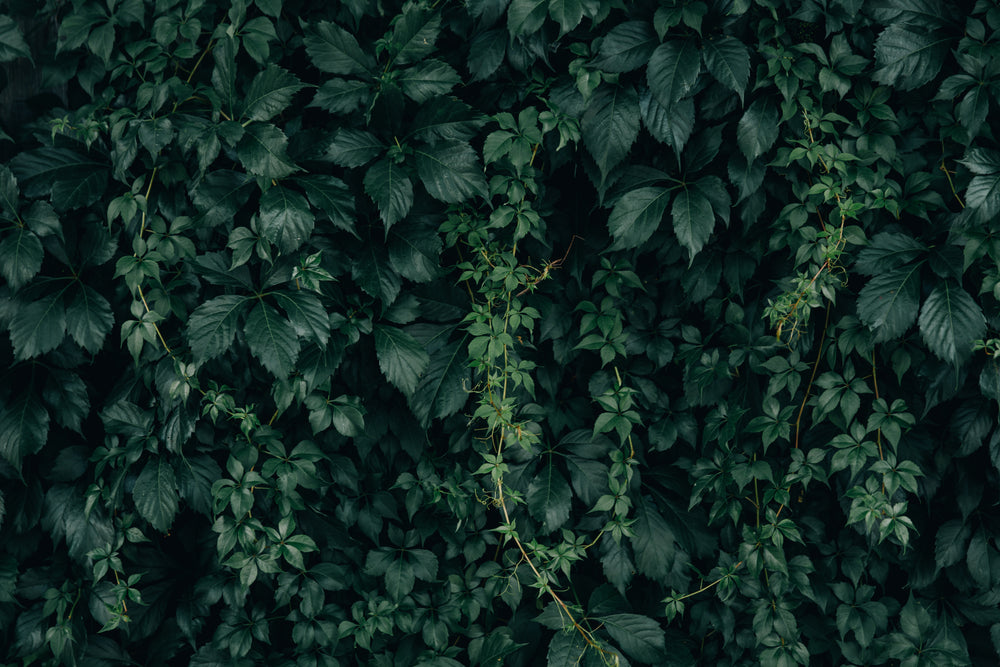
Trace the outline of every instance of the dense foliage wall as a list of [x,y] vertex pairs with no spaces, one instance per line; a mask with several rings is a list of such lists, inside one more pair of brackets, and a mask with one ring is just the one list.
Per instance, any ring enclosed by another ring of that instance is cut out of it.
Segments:
[[31,72],[42,88],[5,117],[0,149],[0,660],[10,664],[122,665],[936,665],[995,664],[1000,646],[1000,432],[998,428],[1000,289],[1000,8],[985,0],[659,0],[345,0],[6,0],[0,1],[0,58],[9,81]]

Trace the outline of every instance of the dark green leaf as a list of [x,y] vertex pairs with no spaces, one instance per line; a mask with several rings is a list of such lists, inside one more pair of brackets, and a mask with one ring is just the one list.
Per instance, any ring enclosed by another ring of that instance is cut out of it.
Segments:
[[638,95],[632,86],[603,86],[593,95],[581,120],[581,132],[584,143],[600,169],[603,182],[607,177],[609,172],[623,160],[638,137],[639,125],[639,112]]
[[396,65],[403,65],[420,61],[433,52],[438,34],[440,30],[441,18],[438,12],[418,3],[407,3],[403,8],[402,13],[396,18],[393,28],[391,47],[395,54],[394,60]]
[[971,355],[973,342],[986,334],[986,322],[981,308],[963,288],[949,281],[941,281],[934,288],[922,306],[918,322],[922,338],[930,350],[941,359],[956,365],[964,361]]
[[969,169],[973,174],[982,175],[994,174],[1000,172],[1000,151],[993,149],[978,147],[973,147],[966,151],[964,156],[959,162]]
[[884,84],[897,86],[903,90],[910,90],[923,85],[935,77],[940,70],[952,42],[951,37],[938,32],[915,29],[905,24],[893,24],[884,30],[875,41],[875,59],[877,68],[873,74],[873,79]]
[[938,529],[935,540],[935,559],[938,567],[947,567],[959,562],[966,554],[966,543],[970,535],[970,529],[959,520],[953,519],[945,523]]
[[152,525],[155,530],[164,533],[170,529],[178,509],[178,497],[176,480],[173,467],[162,457],[156,456],[146,463],[135,482],[132,493],[136,508],[140,515]]
[[213,483],[222,477],[222,472],[219,466],[207,455],[197,455],[184,458],[178,461],[177,468],[177,481],[180,498],[190,507],[204,516],[212,516],[212,499],[211,488]]
[[260,72],[254,77],[244,102],[243,118],[255,121],[267,121],[285,110],[289,105],[295,93],[305,87],[295,76],[282,68],[275,65],[269,65],[266,69]]
[[399,74],[396,80],[404,94],[418,103],[422,103],[435,98],[447,95],[453,88],[461,82],[461,77],[451,66],[440,60],[432,59],[410,67]]
[[704,58],[707,69],[715,79],[738,94],[742,102],[745,90],[749,81],[750,67],[750,60],[749,53],[744,44],[734,37],[725,36],[717,39],[708,39],[704,41]]
[[512,0],[507,12],[509,33],[514,37],[537,32],[543,24],[548,13],[549,0]]
[[362,50],[354,36],[337,25],[326,21],[315,24],[304,39],[307,52],[315,66],[322,71],[341,75],[363,75],[372,71],[376,64],[373,57]]
[[279,378],[283,378],[290,374],[293,369],[300,350],[300,343],[294,327],[273,308],[265,303],[259,303],[249,312],[244,329],[247,343],[252,353],[266,369]]
[[579,667],[589,648],[580,634],[573,627],[557,633],[550,642],[546,660],[546,667]]
[[82,422],[90,412],[90,401],[85,383],[77,373],[59,369],[54,369],[47,380],[43,393],[43,397],[47,404],[53,408],[53,417],[63,427],[80,433]]
[[288,176],[299,169],[286,154],[288,140],[284,133],[274,125],[267,123],[252,123],[246,127],[245,133],[237,147],[237,154],[241,163],[252,174],[268,180],[279,180]]
[[507,33],[501,29],[493,29],[478,33],[471,40],[467,66],[474,80],[482,80],[487,78],[497,70],[504,60],[508,39]]
[[260,200],[260,233],[286,253],[294,251],[306,241],[312,232],[315,218],[305,198],[300,194],[279,185],[267,190]]
[[408,221],[403,224],[395,226],[389,234],[388,254],[391,265],[400,275],[416,282],[429,282],[442,273],[439,258],[443,247],[441,239],[433,225],[421,224],[417,221]]
[[970,209],[975,210],[982,220],[990,220],[1000,215],[1000,172],[989,175],[976,175],[969,184],[966,191],[966,204]]
[[20,183],[23,195],[27,197],[43,197],[51,194],[53,207],[61,211],[93,204],[105,193],[108,177],[108,163],[64,148],[44,147],[18,154],[10,163],[11,169]]
[[650,24],[645,21],[627,21],[612,27],[601,43],[597,57],[594,62],[594,67],[607,72],[627,72],[637,69],[648,62],[659,41]]
[[427,370],[430,360],[429,355],[413,336],[399,328],[383,325],[375,325],[374,330],[375,345],[380,369],[385,377],[406,396],[411,396],[417,388],[420,376]]
[[611,614],[600,618],[603,626],[624,651],[628,655],[637,660],[650,664],[662,664],[666,659],[665,633],[659,623],[651,618],[635,614]]
[[0,15],[0,62],[7,62],[21,58],[31,59],[31,52],[26,42],[18,25],[11,17],[4,15]]
[[312,175],[295,178],[295,182],[302,186],[311,205],[320,211],[322,217],[330,221],[338,228],[357,236],[354,226],[355,212],[354,197],[344,182],[333,176]]
[[701,58],[694,40],[672,40],[657,47],[651,56],[647,68],[647,82],[652,93],[663,107],[670,109],[691,91],[700,72]]
[[359,253],[352,266],[352,277],[363,291],[373,297],[381,299],[383,308],[387,308],[397,299],[402,283],[401,278],[391,266],[386,251],[382,245],[370,241],[365,243],[363,252]]
[[469,399],[469,374],[465,341],[457,341],[443,346],[432,353],[426,370],[421,376],[418,386],[408,401],[411,409],[423,428],[427,428],[433,419],[443,419],[459,411]]
[[654,581],[667,584],[673,564],[673,558],[676,548],[673,531],[654,506],[644,500],[638,507],[635,537],[631,539],[637,570]]
[[342,128],[337,133],[327,152],[327,157],[337,165],[353,168],[362,166],[384,152],[386,148],[378,138],[366,131],[347,128]]
[[440,142],[435,144],[422,147],[414,150],[418,175],[430,195],[443,202],[456,203],[469,199],[476,195],[484,197],[488,195],[484,173],[475,151],[465,142]]
[[10,334],[16,358],[22,360],[39,356],[56,348],[63,340],[66,330],[66,314],[60,295],[54,293],[27,304],[17,304],[10,326]]
[[549,0],[549,13],[552,19],[556,21],[560,24],[561,34],[567,33],[579,25],[584,15],[584,9],[583,0]]
[[545,464],[529,485],[526,499],[529,512],[537,520],[543,522],[542,531],[548,533],[556,530],[563,526],[569,518],[572,499],[572,492],[564,477],[551,462]]
[[875,275],[887,272],[917,259],[927,252],[927,248],[907,234],[885,232],[874,235],[869,245],[860,251],[855,267],[857,271],[867,275]]
[[200,362],[217,357],[226,351],[232,344],[236,331],[238,318],[246,310],[248,301],[246,297],[235,295],[221,295],[203,303],[192,312],[187,324],[187,337],[196,361]]
[[22,390],[9,402],[0,403],[0,457],[16,470],[20,470],[22,458],[37,453],[45,445],[48,435],[50,418],[48,412],[38,399],[36,392],[28,390]]
[[0,241],[0,273],[10,286],[15,291],[28,282],[38,273],[41,267],[44,254],[41,242],[35,234],[23,227],[15,227],[13,232]]
[[368,168],[364,180],[364,190],[371,197],[378,207],[379,212],[387,230],[406,216],[413,204],[413,190],[411,181],[405,169],[389,157],[384,157]]
[[754,101],[747,109],[738,124],[737,131],[737,142],[740,149],[749,162],[765,154],[775,142],[778,136],[779,113],[766,99],[762,98]]
[[678,159],[694,128],[695,116],[694,101],[688,97],[675,104],[672,109],[662,106],[647,88],[642,94],[640,101],[640,109],[643,122],[654,138],[674,148]]
[[466,104],[452,97],[445,97],[430,104],[421,106],[416,115],[411,133],[415,138],[430,144],[441,142],[467,142],[473,138],[481,127],[486,124],[486,119]]
[[613,249],[627,249],[637,247],[646,242],[658,228],[670,200],[670,190],[662,187],[641,187],[624,194],[616,203],[608,219],[608,227],[614,239]]
[[676,196],[671,208],[674,232],[681,244],[688,249],[689,255],[692,259],[701,250],[710,237],[714,227],[715,219],[710,202],[700,191],[690,187],[684,187]]
[[367,82],[350,79],[333,78],[324,82],[318,89],[310,105],[318,107],[335,114],[347,114],[364,107],[369,103],[371,96],[371,85]]
[[214,90],[218,96],[223,109],[231,119],[236,117],[235,110],[238,98],[235,87],[236,67],[235,57],[237,49],[236,41],[231,37],[223,37],[213,47],[213,56],[215,63],[211,79]]
[[873,331],[875,342],[885,342],[902,336],[917,319],[920,294],[920,280],[919,265],[910,264],[899,267],[871,279],[859,293],[857,309],[860,320]]
[[282,292],[275,292],[274,296],[278,304],[286,313],[298,336],[313,340],[319,345],[324,348],[329,340],[330,330],[330,319],[328,314],[317,296],[302,290]]
[[92,354],[99,352],[106,336],[113,326],[114,322],[111,306],[105,297],[94,289],[86,285],[81,285],[65,308],[66,330],[76,343]]
[[253,182],[247,174],[229,170],[220,170],[209,173],[192,194],[192,199],[195,205],[201,212],[204,220],[208,225],[213,226],[232,220],[237,212],[246,202],[246,195],[245,188]]

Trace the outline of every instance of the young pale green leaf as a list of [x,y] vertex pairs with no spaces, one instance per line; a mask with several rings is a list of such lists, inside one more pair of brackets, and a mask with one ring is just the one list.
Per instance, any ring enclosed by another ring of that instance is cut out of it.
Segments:
[[304,196],[290,189],[277,185],[268,189],[260,199],[260,219],[259,228],[262,235],[280,248],[282,252],[289,253],[301,246],[311,234],[315,223],[315,217]]
[[242,138],[237,145],[237,156],[249,173],[267,180],[279,180],[288,176],[299,169],[286,154],[288,139],[280,129],[269,123],[254,122],[248,125]]
[[404,65],[418,62],[433,52],[441,24],[440,10],[434,10],[420,3],[408,3],[404,5],[402,13],[395,19],[390,45],[390,52],[395,54],[393,60],[395,65]]
[[515,37],[536,32],[543,24],[548,14],[549,0],[512,0],[507,11],[508,27],[511,36]]
[[106,336],[114,324],[114,318],[110,304],[104,296],[88,285],[81,285],[65,307],[66,330],[76,343],[92,354],[99,352]]
[[613,250],[626,249],[638,247],[647,241],[659,227],[670,199],[670,190],[663,187],[640,187],[624,194],[616,203],[608,219],[608,228],[614,239]]
[[38,452],[46,444],[49,428],[50,416],[34,391],[26,390],[17,393],[10,402],[0,403],[0,458],[17,470],[21,470],[21,462],[24,457]]
[[433,145],[424,146],[414,150],[417,172],[424,186],[432,197],[442,202],[457,203],[470,199],[477,195],[486,198],[488,193],[484,172],[476,153],[469,144],[462,142],[440,142]]
[[697,189],[690,187],[685,187],[675,196],[671,210],[674,232],[681,244],[687,249],[691,258],[701,251],[713,231],[715,220],[711,204],[707,198]]
[[659,45],[651,55],[647,68],[647,83],[652,93],[664,108],[670,109],[691,91],[699,75],[701,63],[701,57],[694,40],[672,40]]
[[376,204],[387,231],[393,225],[403,219],[409,211],[413,203],[413,189],[411,181],[404,167],[388,157],[384,157],[368,168],[364,178],[364,189]]
[[611,636],[630,657],[648,664],[662,664],[667,660],[665,638],[665,633],[659,622],[651,618],[631,613],[619,613],[600,617],[600,622]]
[[135,482],[132,493],[137,512],[158,532],[165,533],[169,531],[178,510],[178,495],[176,479],[173,466],[161,456],[156,456],[146,463]]
[[374,326],[374,337],[379,366],[384,376],[406,396],[411,396],[417,388],[420,377],[429,366],[430,358],[428,354],[412,335],[399,328],[379,324]]
[[660,41],[648,22],[635,20],[621,23],[613,27],[603,39],[594,62],[594,67],[606,72],[621,73],[635,70],[647,63]]
[[188,320],[187,331],[187,338],[197,363],[217,357],[226,351],[232,344],[237,328],[237,320],[247,309],[248,297],[236,295],[221,295],[203,303],[194,310]]
[[443,61],[435,59],[430,59],[403,70],[395,79],[405,95],[419,104],[449,94],[453,88],[461,82],[461,76],[449,65]]
[[63,340],[66,330],[66,313],[61,297],[57,292],[27,304],[17,304],[10,325],[10,335],[14,350],[15,358],[22,360],[37,357],[56,348]]
[[324,72],[341,75],[364,75],[373,71],[376,65],[374,57],[362,50],[356,38],[338,25],[323,20],[312,27],[303,40],[308,54],[317,68]]
[[443,419],[459,411],[469,399],[469,373],[465,339],[441,347],[434,351],[414,393],[408,398],[408,404],[423,428],[427,428],[433,419]]
[[952,44],[952,37],[942,32],[922,30],[918,30],[904,23],[895,23],[884,30],[875,41],[875,63],[877,68],[873,74],[873,79],[880,83],[896,86],[903,90],[911,90],[929,82],[937,75]]
[[631,86],[605,86],[597,90],[592,96],[581,121],[581,134],[585,145],[601,171],[602,182],[606,180],[609,172],[625,158],[638,136],[639,128],[639,101],[637,91]]
[[962,363],[971,355],[974,340],[984,337],[986,330],[986,321],[981,308],[962,287],[950,281],[943,280],[936,285],[923,304],[918,321],[921,336],[928,348],[938,357],[955,365]]
[[282,68],[272,64],[255,76],[244,100],[243,118],[255,121],[268,121],[283,111],[289,106],[294,94],[306,86],[298,78],[286,70]]
[[0,18],[0,62],[7,62],[21,58],[31,59],[31,53],[29,48],[17,23],[10,16],[2,15]]
[[536,520],[543,522],[541,530],[546,533],[550,533],[562,527],[569,518],[573,494],[571,489],[565,478],[555,467],[550,460],[533,479],[529,485],[526,498],[528,511]]
[[15,227],[13,232],[0,241],[0,273],[14,291],[19,289],[33,278],[40,271],[44,254],[41,242],[37,235],[23,227]]
[[765,154],[777,140],[779,129],[779,113],[766,98],[759,98],[752,103],[744,113],[737,126],[737,144],[747,160],[751,161]]
[[383,143],[374,135],[369,132],[345,127],[339,130],[327,151],[326,157],[339,166],[353,168],[360,167],[372,160],[387,149]]
[[272,307],[265,303],[259,303],[252,309],[247,317],[244,332],[250,350],[266,369],[279,378],[286,378],[294,368],[300,349],[300,344],[295,328]]
[[205,178],[192,194],[192,201],[199,210],[205,223],[211,226],[215,226],[232,220],[236,213],[246,202],[246,194],[245,189],[252,183],[252,179],[245,173],[229,170],[219,170],[207,174]]
[[273,292],[274,298],[287,315],[298,336],[313,340],[321,347],[325,347],[329,339],[330,331],[330,319],[328,314],[317,296],[304,290]]
[[879,275],[871,279],[859,293],[857,305],[859,320],[872,330],[875,342],[885,342],[902,336],[916,321],[919,309],[920,287],[920,278],[919,265],[908,264]]
[[704,41],[704,59],[707,69],[717,81],[738,94],[742,103],[745,89],[749,81],[750,69],[750,59],[748,50],[742,42],[732,36],[724,36],[716,39],[708,39]]

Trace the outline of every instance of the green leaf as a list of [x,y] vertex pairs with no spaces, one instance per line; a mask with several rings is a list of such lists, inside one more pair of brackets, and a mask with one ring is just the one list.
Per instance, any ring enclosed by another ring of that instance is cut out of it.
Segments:
[[249,173],[270,180],[279,180],[288,176],[299,169],[288,157],[286,151],[288,140],[284,133],[274,125],[267,123],[252,123],[245,128],[245,132],[237,147],[237,156]]
[[14,291],[26,284],[38,273],[41,267],[44,254],[41,241],[36,235],[24,227],[15,227],[13,232],[0,241],[0,273]]
[[764,97],[754,101],[744,113],[737,126],[737,145],[749,162],[765,154],[777,140],[779,129],[779,113]]
[[991,220],[1000,215],[1000,172],[989,175],[977,175],[970,182],[967,188],[965,198],[967,207],[976,211],[981,220]]
[[877,68],[871,77],[877,82],[898,87],[903,90],[911,90],[927,83],[933,79],[940,70],[953,41],[951,37],[939,32],[912,28],[905,24],[893,24],[884,30],[875,41],[875,63]]
[[546,660],[546,667],[580,667],[589,647],[580,634],[574,627],[557,633],[550,642]]
[[1000,151],[994,149],[979,147],[971,147],[966,152],[964,156],[959,162],[969,169],[973,174],[980,175],[985,175],[994,174],[1000,172]]
[[704,59],[706,67],[715,79],[738,94],[742,103],[745,90],[749,81],[750,69],[750,57],[746,46],[734,37],[725,36],[717,39],[707,39],[703,42],[704,46]]
[[342,75],[362,75],[372,72],[376,65],[374,58],[369,54],[363,51],[355,37],[337,25],[323,20],[312,27],[303,40],[308,54],[317,68],[324,72]]
[[330,319],[328,314],[317,296],[302,290],[273,293],[274,298],[287,315],[297,335],[312,340],[322,347],[326,346],[330,333]]
[[53,408],[53,417],[63,427],[80,433],[83,420],[90,412],[90,401],[85,383],[77,373],[59,369],[54,369],[50,372],[43,391],[43,397],[47,404]]
[[165,533],[169,531],[178,510],[178,496],[176,479],[173,467],[162,457],[156,456],[146,463],[135,482],[132,493],[137,511],[158,532]]
[[950,281],[942,281],[937,284],[924,303],[918,321],[921,336],[925,343],[936,356],[955,365],[962,363],[971,355],[973,342],[986,334],[986,322],[981,308],[964,289]]
[[635,70],[648,62],[659,41],[650,24],[645,21],[627,21],[613,27],[602,40],[597,56],[592,66],[606,72],[621,73]]
[[389,157],[384,157],[368,168],[364,180],[364,189],[376,204],[387,231],[394,224],[404,218],[411,208],[413,201],[413,190],[411,181],[405,169]]
[[691,91],[697,80],[701,65],[701,57],[694,40],[672,40],[657,47],[651,56],[647,68],[647,83],[653,94],[663,107],[670,109]]
[[868,275],[875,275],[887,272],[914,261],[927,252],[927,248],[907,234],[899,233],[882,232],[874,236],[869,244],[859,252],[855,268],[858,272]]
[[503,62],[506,54],[508,39],[507,33],[501,29],[494,29],[477,33],[471,40],[467,65],[473,81],[486,79],[494,73]]
[[237,295],[221,295],[203,303],[194,310],[188,320],[187,331],[187,338],[197,363],[222,355],[232,344],[236,331],[238,318],[247,308],[248,298]]
[[635,536],[631,538],[637,570],[654,581],[665,584],[669,581],[676,549],[673,531],[653,505],[647,501],[637,503],[636,512]]
[[279,378],[287,377],[294,368],[300,349],[300,343],[294,327],[273,308],[265,303],[259,303],[252,309],[247,317],[244,332],[250,350],[266,369]]
[[443,419],[459,411],[469,399],[469,374],[465,341],[463,339],[439,348],[432,353],[426,370],[421,376],[416,390],[408,399],[409,406],[422,428],[428,428],[433,419]]
[[412,591],[415,583],[415,577],[412,565],[404,558],[399,558],[391,562],[386,570],[384,577],[386,587],[386,591],[391,599],[400,601]]
[[329,220],[338,228],[357,236],[354,226],[355,214],[355,205],[353,195],[343,181],[333,176],[317,175],[296,177],[295,182],[302,186],[311,205],[321,212],[321,219]]
[[246,174],[230,170],[219,170],[207,174],[205,178],[192,194],[192,201],[199,210],[205,223],[211,226],[215,226],[232,220],[237,212],[246,202],[245,188],[252,183],[252,179]]
[[379,366],[384,376],[406,396],[410,397],[417,388],[420,376],[427,370],[431,358],[412,335],[398,328],[379,324],[374,326],[374,337]]
[[305,87],[297,77],[282,68],[272,64],[255,76],[251,84],[244,101],[243,118],[255,121],[267,121],[285,110],[290,104],[295,93]]
[[352,277],[361,289],[372,297],[381,299],[383,309],[388,308],[396,299],[400,291],[402,283],[400,276],[391,266],[385,249],[382,244],[370,240],[364,244],[364,250],[358,254],[352,266]]
[[415,116],[410,134],[415,138],[430,144],[441,142],[467,142],[475,137],[479,129],[486,124],[486,118],[463,102],[451,97],[445,97],[437,100],[432,104],[422,105]]
[[640,187],[624,194],[616,203],[609,217],[608,227],[614,239],[613,250],[636,248],[646,242],[658,228],[665,212],[670,199],[670,190],[662,187]]
[[41,450],[47,439],[50,420],[49,413],[38,399],[37,392],[27,389],[16,393],[12,401],[0,403],[0,457],[20,472],[22,459]]
[[15,358],[22,360],[37,357],[58,347],[63,340],[66,330],[66,318],[64,306],[59,294],[54,293],[27,304],[18,304],[14,312],[14,316],[10,324],[10,332]]
[[449,65],[443,61],[435,59],[430,59],[406,69],[397,76],[396,80],[405,95],[409,97],[419,104],[435,98],[447,95],[452,89],[462,81],[461,76]]
[[548,14],[549,0],[512,0],[507,12],[508,24],[508,29],[511,35],[515,37],[536,32],[541,28]]
[[107,186],[109,165],[104,161],[63,148],[44,147],[18,154],[10,162],[11,169],[18,180],[24,197],[37,198],[51,195],[54,208],[60,211],[92,205],[103,195]]
[[549,0],[549,14],[553,20],[557,21],[560,25],[560,34],[565,34],[574,29],[582,21],[584,14],[583,0]]
[[693,131],[695,119],[695,112],[694,101],[690,98],[686,98],[675,104],[671,110],[663,106],[647,88],[642,94],[640,101],[640,110],[643,123],[652,135],[659,141],[673,147],[679,160],[682,151]]
[[395,53],[394,60],[395,65],[403,65],[420,61],[433,52],[438,34],[440,30],[441,19],[439,11],[434,11],[419,3],[407,3],[403,8],[402,13],[395,19],[390,49]]
[[656,620],[636,614],[622,613],[599,617],[603,627],[630,657],[648,664],[663,664],[666,660],[665,632]]
[[857,305],[859,319],[873,331],[875,342],[885,342],[902,336],[916,321],[919,309],[920,287],[919,265],[909,264],[894,269],[871,279],[859,293]]
[[688,249],[689,255],[692,259],[705,245],[712,233],[715,222],[715,217],[709,200],[698,190],[692,187],[684,187],[675,198],[671,209],[674,232],[681,244]]
[[935,560],[938,567],[946,567],[959,563],[966,554],[966,543],[970,535],[970,528],[957,519],[952,519],[941,525],[937,532],[935,540]]
[[327,152],[326,156],[337,165],[352,168],[360,167],[366,164],[383,152],[387,149],[380,140],[369,132],[345,127],[340,129],[337,133]]
[[263,236],[273,243],[279,246],[282,252],[289,253],[300,247],[310,236],[314,228],[315,217],[303,195],[279,185],[268,189],[260,199],[260,231]]
[[991,583],[992,577],[990,551],[988,536],[983,529],[978,529],[970,541],[967,554],[967,563],[970,574],[981,589],[988,589]]
[[0,15],[0,62],[7,62],[21,58],[31,59],[31,53],[29,48],[18,25],[11,17],[4,15]]
[[532,480],[528,488],[526,499],[528,511],[536,520],[544,522],[541,531],[548,533],[555,531],[564,525],[569,518],[573,495],[569,485],[563,476],[550,461]]
[[623,160],[638,137],[639,125],[639,111],[638,94],[632,86],[602,86],[592,96],[581,121],[581,134],[585,145],[600,169],[603,183],[611,170]]
[[235,39],[231,35],[218,40],[213,49],[213,57],[215,64],[211,78],[212,85],[219,98],[223,110],[231,119],[236,117],[235,110],[238,98],[235,85],[236,71],[236,63],[235,59],[237,47]]
[[348,114],[368,105],[371,98],[371,86],[368,82],[349,79],[331,78],[324,82],[318,89],[309,106],[319,107],[333,114]]
[[443,246],[441,239],[433,225],[423,224],[414,220],[410,220],[405,223],[394,227],[389,234],[388,243],[388,253],[391,266],[402,276],[416,282],[428,282],[438,277],[441,273],[440,256]]
[[65,308],[66,330],[76,343],[92,354],[98,353],[103,345],[104,340],[114,324],[114,318],[110,304],[104,296],[89,286],[81,284],[74,296]]
[[469,144],[462,142],[440,142],[433,145],[424,146],[414,150],[418,175],[430,195],[441,202],[458,203],[477,195],[487,198],[488,194],[484,172],[476,153]]

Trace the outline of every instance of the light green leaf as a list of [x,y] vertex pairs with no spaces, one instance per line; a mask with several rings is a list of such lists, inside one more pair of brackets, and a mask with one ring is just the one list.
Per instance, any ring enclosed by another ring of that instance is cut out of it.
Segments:
[[67,331],[76,343],[92,354],[99,352],[106,336],[110,331],[114,323],[114,318],[110,304],[104,296],[89,286],[81,284],[75,295],[65,308],[66,326]]
[[669,109],[689,93],[697,80],[701,64],[701,57],[694,40],[672,40],[657,47],[651,56],[647,68],[647,82],[650,89],[661,105]]
[[754,101],[744,113],[737,126],[737,144],[748,161],[754,160],[768,151],[777,139],[779,131],[779,113],[764,97]]
[[36,453],[45,445],[48,435],[50,419],[48,412],[38,399],[37,392],[29,390],[23,390],[14,394],[11,401],[0,404],[0,457],[20,472],[22,459],[26,456]]
[[420,376],[424,373],[429,365],[430,357],[412,335],[398,328],[379,324],[374,326],[374,335],[376,351],[380,368],[385,377],[407,397],[411,396],[417,388]]
[[270,180],[279,180],[288,176],[299,169],[286,154],[288,140],[284,133],[273,124],[256,122],[246,126],[244,135],[237,145],[237,156],[249,173]]
[[66,329],[66,318],[63,303],[58,293],[54,293],[27,304],[18,304],[14,310],[14,316],[10,324],[10,332],[15,358],[22,360],[37,357],[58,347],[64,337]]
[[651,618],[631,613],[622,613],[599,617],[603,626],[612,637],[630,657],[648,664],[663,664],[667,658],[666,654],[665,633],[659,622]]
[[178,496],[176,479],[173,467],[162,457],[157,456],[146,463],[135,482],[132,493],[136,508],[140,515],[150,523],[154,529],[162,533],[168,532],[176,515],[178,508]]
[[0,243],[0,273],[10,286],[12,290],[16,291],[31,280],[40,270],[44,254],[41,242],[35,234],[23,227],[15,227],[12,233],[6,236]]
[[353,168],[360,167],[369,162],[387,149],[380,140],[369,132],[345,127],[339,130],[327,151],[326,157],[339,166]]
[[337,25],[323,20],[314,26],[304,39],[306,50],[314,65],[323,72],[342,75],[363,75],[372,71],[376,65],[373,56],[363,51],[355,37]]
[[924,303],[918,321],[921,337],[933,353],[941,359],[957,365],[966,360],[971,355],[973,342],[984,337],[986,330],[986,322],[981,308],[962,287],[950,281],[942,281],[937,284]]
[[267,121],[283,111],[288,107],[295,93],[305,87],[298,78],[284,69],[272,64],[255,76],[251,84],[244,103],[243,118],[255,121]]
[[742,42],[732,36],[724,36],[720,38],[704,40],[704,60],[707,68],[714,78],[725,86],[738,94],[742,103],[745,90],[749,81],[750,69],[750,59],[748,50]]
[[953,41],[951,35],[940,32],[914,28],[904,23],[896,23],[885,29],[875,41],[875,63],[877,68],[872,76],[877,82],[898,87],[905,91],[919,87],[932,80],[940,70]]
[[526,499],[529,512],[536,520],[544,522],[541,531],[548,533],[556,530],[563,526],[569,518],[573,494],[566,480],[549,461],[533,479],[529,485]]
[[435,98],[447,95],[453,88],[461,82],[461,76],[449,65],[443,61],[435,59],[431,59],[408,68],[400,73],[396,80],[404,94],[418,103],[422,103]]
[[246,340],[251,351],[266,369],[279,378],[286,378],[293,369],[300,350],[300,343],[294,327],[272,307],[265,303],[259,303],[249,312],[244,329]]
[[687,248],[691,259],[702,249],[712,233],[715,222],[715,217],[709,200],[699,191],[690,187],[684,187],[675,198],[672,207],[673,226],[675,234],[682,245]]
[[411,208],[413,201],[413,190],[411,181],[405,169],[389,157],[384,157],[368,168],[364,180],[364,190],[378,206],[379,212],[387,231],[394,224],[404,218]]
[[248,301],[247,297],[236,295],[221,295],[203,303],[192,312],[188,320],[187,337],[196,361],[200,362],[217,357],[226,351],[232,344],[239,316],[245,312]]
[[296,178],[295,181],[302,186],[311,205],[320,211],[326,219],[333,223],[336,227],[358,237],[354,228],[355,212],[354,196],[343,181],[333,176],[319,175],[310,175]]
[[536,32],[543,24],[548,13],[549,0],[512,0],[507,12],[508,24],[508,29],[511,35],[515,37]]
[[281,251],[287,253],[294,251],[308,239],[313,230],[315,218],[305,198],[300,194],[279,185],[268,189],[260,199],[260,232],[267,239],[280,247]]
[[390,49],[394,54],[394,65],[402,65],[418,62],[434,51],[436,39],[440,30],[441,19],[439,11],[434,11],[420,3],[408,3],[404,5],[402,13],[395,19]]
[[592,96],[581,120],[581,134],[585,145],[600,169],[603,182],[614,167],[621,163],[638,137],[639,127],[639,101],[637,91],[631,86],[602,86]]
[[252,179],[246,174],[230,170],[219,170],[207,174],[205,178],[192,194],[192,201],[201,212],[204,222],[212,227],[232,220],[237,212],[246,202],[245,188],[252,183]]
[[614,239],[612,249],[617,250],[638,247],[647,241],[658,228],[670,200],[670,190],[662,187],[640,187],[624,194],[616,203],[609,217],[608,227]]
[[857,305],[859,319],[873,331],[875,342],[885,342],[902,336],[916,320],[919,308],[920,288],[919,264],[909,264],[894,269],[871,279],[859,293]]
[[435,144],[421,147],[414,150],[417,172],[424,186],[432,197],[446,203],[458,203],[471,198],[476,195],[486,198],[488,193],[484,172],[476,153],[469,144],[462,142],[442,142]]

